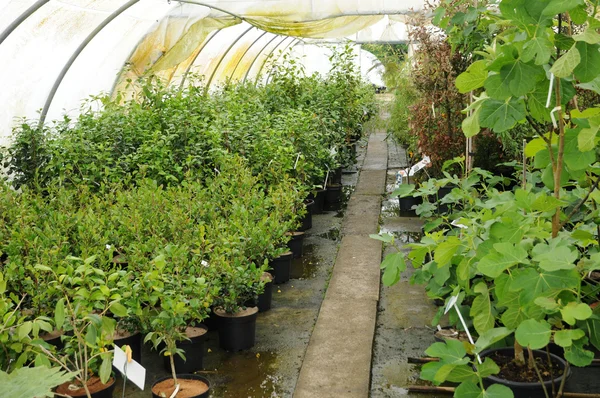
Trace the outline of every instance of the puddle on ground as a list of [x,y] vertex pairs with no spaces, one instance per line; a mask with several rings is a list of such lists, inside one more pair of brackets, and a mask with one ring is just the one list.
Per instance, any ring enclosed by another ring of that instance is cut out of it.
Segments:
[[327,232],[317,235],[318,237],[335,241],[339,240],[341,235],[340,230],[340,228],[332,228],[327,231]]
[[277,372],[277,355],[272,352],[246,352],[231,353],[220,363],[219,368],[213,371],[199,372],[213,379],[219,379],[217,383],[213,383],[211,390],[211,396],[216,397],[262,398],[277,397],[282,396],[278,388],[279,377],[273,375]]
[[380,232],[383,234],[387,233],[393,235],[398,243],[418,243],[424,235],[422,232],[416,232],[402,231],[394,230],[393,228],[389,228],[385,225],[380,227]]
[[301,258],[293,259],[291,267],[291,273],[290,275],[292,279],[306,279],[314,277],[317,267],[320,263],[321,259],[315,255],[315,244],[305,244],[303,247],[303,255]]

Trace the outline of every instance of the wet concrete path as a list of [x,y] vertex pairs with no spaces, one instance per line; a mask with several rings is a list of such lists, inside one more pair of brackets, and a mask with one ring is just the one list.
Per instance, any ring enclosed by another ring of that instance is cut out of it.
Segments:
[[371,358],[379,294],[380,266],[382,247],[381,242],[369,238],[369,234],[377,233],[381,208],[381,197],[385,190],[388,152],[384,131],[373,131],[370,136],[366,155],[355,192],[350,199],[342,225],[342,239],[331,280],[306,352],[294,394],[294,398],[345,397],[365,397],[369,396]]

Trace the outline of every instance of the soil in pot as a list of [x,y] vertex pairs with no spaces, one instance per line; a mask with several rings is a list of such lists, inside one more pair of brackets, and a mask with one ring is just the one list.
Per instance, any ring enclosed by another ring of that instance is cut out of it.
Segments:
[[[88,380],[87,386],[92,398],[112,398],[112,394],[115,387],[115,379],[111,377],[106,384],[101,383],[100,378],[95,375]],[[64,395],[68,395],[74,398],[81,397],[87,397],[84,387],[79,386],[73,382],[67,382],[57,386],[56,393]]]
[[[529,369],[527,365],[523,366],[518,366],[514,361],[514,348],[502,348],[483,351],[480,355],[482,359],[489,356],[500,368],[500,373],[496,375],[487,377],[483,381],[488,385],[497,383],[510,387],[516,397],[523,398],[541,398],[545,397],[542,386],[536,373],[535,369]],[[551,375],[554,377],[554,382],[556,387],[560,386],[566,367],[566,362],[554,354],[550,354],[552,361],[552,368],[550,368],[547,359],[547,352],[539,350],[533,350],[535,360],[543,379],[547,390],[551,391],[552,386]],[[528,359],[528,352],[524,351],[526,363]]]
[[219,318],[219,341],[220,347],[228,351],[238,351],[251,348],[255,345],[256,322],[258,311],[258,307],[250,307],[234,314],[230,314],[221,309],[216,309],[215,313]]
[[286,282],[290,280],[291,267],[291,263],[293,256],[293,252],[289,251],[284,253],[278,257],[270,261],[271,273],[274,277],[274,284],[281,284]]
[[305,202],[306,212],[301,222],[301,225],[299,229],[301,231],[305,231],[312,228],[312,210],[315,204],[314,200],[308,199]]
[[291,238],[287,245],[290,250],[293,254],[293,258],[300,258],[303,253],[303,242],[305,233],[300,231],[296,231],[292,232],[288,232],[287,235],[291,236]]
[[[199,375],[189,374],[177,374],[177,380],[180,387],[178,392],[175,398],[199,398],[208,397],[210,388],[210,382],[204,377]],[[151,390],[153,398],[170,397],[174,391],[175,387],[174,381],[171,376],[157,380],[153,385]]]
[[[185,333],[189,340],[185,340],[177,342],[177,347],[185,351],[186,360],[184,361],[179,355],[175,355],[174,358],[175,368],[177,372],[186,373],[190,373],[202,369],[203,365],[204,343],[208,329],[204,326],[196,327],[187,327]],[[164,367],[167,372],[171,372],[170,360],[169,356],[163,356],[163,363]]]
[[141,364],[141,356],[143,341],[142,336],[140,332],[117,331],[113,337],[113,341],[114,345],[121,348],[126,345],[130,347],[132,351],[132,359]]
[[326,194],[325,198],[324,209],[326,211],[335,211],[341,209],[342,197],[342,184],[333,184],[327,186]]

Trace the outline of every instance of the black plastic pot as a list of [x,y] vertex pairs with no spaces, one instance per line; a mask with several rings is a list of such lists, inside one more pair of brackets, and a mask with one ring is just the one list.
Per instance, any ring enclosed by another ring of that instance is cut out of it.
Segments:
[[[210,392],[210,381],[206,377],[194,374],[177,374],[177,379],[190,380],[198,380],[204,382],[208,386],[208,390],[202,394],[196,395],[190,398],[205,398],[209,396]],[[173,378],[171,376],[167,376],[159,379],[155,381],[152,385],[152,390],[156,384]],[[156,394],[152,391],[152,398],[162,398],[161,396]]]
[[251,307],[237,314],[228,314],[221,310],[216,310],[215,313],[219,318],[219,343],[221,348],[228,351],[238,351],[248,349],[254,346],[255,342],[256,322],[258,311],[258,307]]
[[[186,330],[186,334],[190,340],[185,340],[177,342],[177,347],[181,349],[185,352],[185,361],[178,355],[174,356],[175,367],[176,371],[184,373],[190,373],[203,369],[204,342],[206,338],[207,327],[201,325],[193,329],[189,327]],[[166,371],[171,373],[170,356],[163,356],[163,364]],[[193,337],[189,337],[192,331],[202,333]]]
[[315,204],[314,200],[308,198],[305,202],[306,212],[302,220],[302,223],[299,229],[301,231],[305,231],[311,228],[312,228],[312,216],[313,208]]
[[41,338],[47,343],[56,347],[58,351],[65,347],[64,346],[64,345],[61,338],[63,334],[62,332],[57,332],[58,335],[48,336],[50,335],[40,335],[40,339]]
[[[509,387],[513,392],[515,397],[522,398],[545,398],[545,396],[541,382],[516,382],[503,379],[493,376],[484,378],[484,385],[488,386],[492,384],[500,384]],[[482,360],[486,357],[498,352],[508,356],[514,356],[514,348],[502,348],[486,350],[479,354]],[[551,353],[552,362],[558,364],[564,373],[567,365],[566,361]],[[532,350],[535,357],[547,358],[547,354],[545,351],[537,350]],[[570,372],[569,374],[557,376],[554,379],[555,386],[560,386],[563,377],[570,377]],[[552,381],[545,381],[544,384],[547,390],[551,392],[552,386]],[[524,353],[527,361],[528,353],[526,350]]]
[[128,336],[120,338],[116,338],[113,342],[115,346],[122,347],[127,345],[131,348],[132,352],[132,359],[141,364],[143,339],[140,332],[136,332]]
[[300,258],[303,253],[303,243],[305,232],[295,231],[290,233],[291,237],[290,241],[287,244],[288,247],[293,254],[293,258]]
[[281,284],[286,282],[290,279],[291,269],[291,263],[293,256],[293,252],[289,251],[270,261],[271,273],[274,277],[274,284]]
[[[429,201],[433,203],[439,200],[440,201],[447,195],[456,187],[454,186],[445,186],[439,188],[437,195],[429,195]],[[437,214],[445,214],[449,212],[452,208],[452,204],[442,203],[437,203]]]
[[259,294],[257,299],[248,300],[245,304],[246,307],[250,307],[257,306],[260,312],[265,312],[271,309],[272,297],[273,275],[272,277],[271,273],[265,272],[263,275],[262,279],[268,283],[265,283],[263,293]]
[[314,200],[314,204],[312,208],[312,214],[322,214],[324,210],[324,205],[325,201],[326,191],[325,189],[321,189],[316,191],[316,194],[312,195],[312,194],[307,198]]
[[415,210],[411,207],[420,205],[422,202],[422,197],[419,196],[415,197],[410,196],[406,197],[399,198],[400,214],[403,215],[408,215],[412,216],[416,214]]
[[214,308],[211,308],[211,312],[208,315],[208,317],[202,320],[202,324],[210,331],[213,331],[218,330],[218,318],[214,313]]
[[324,206],[324,210],[328,211],[332,211],[339,210],[341,206],[342,200],[342,184],[333,184],[327,186]]
[[[113,392],[115,388],[116,384],[116,381],[114,377],[112,379],[112,384],[108,385],[108,387],[102,390],[91,393],[91,397],[94,398],[112,398],[113,396]],[[74,395],[71,393],[68,394],[73,398],[87,398],[87,396],[84,391],[84,394]]]
[[273,284],[273,276],[269,273],[265,273],[270,277],[269,281],[265,284],[263,293],[259,294],[257,302],[257,306],[259,310],[259,312],[263,312],[267,311],[271,309],[272,298]]
[[338,167],[340,168],[336,168],[332,173],[331,171],[329,177],[331,185],[332,184],[342,184],[342,167]]

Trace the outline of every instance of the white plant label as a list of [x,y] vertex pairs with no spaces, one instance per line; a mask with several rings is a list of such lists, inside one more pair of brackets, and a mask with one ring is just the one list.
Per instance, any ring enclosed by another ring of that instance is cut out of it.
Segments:
[[115,345],[114,350],[113,366],[119,370],[127,379],[131,381],[142,390],[144,390],[146,374],[146,369],[141,365],[134,360],[128,361],[127,354],[122,349]]
[[[467,335],[469,341],[472,345],[476,345],[469,331],[468,326],[467,326],[457,305],[456,305],[458,297],[458,295],[451,297],[450,298],[446,307],[445,310],[444,314],[447,314],[449,310],[453,307],[454,307],[456,311],[460,321]],[[480,354],[476,354],[477,359],[480,364],[482,363],[481,359],[479,355]]]

